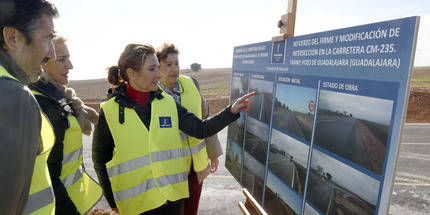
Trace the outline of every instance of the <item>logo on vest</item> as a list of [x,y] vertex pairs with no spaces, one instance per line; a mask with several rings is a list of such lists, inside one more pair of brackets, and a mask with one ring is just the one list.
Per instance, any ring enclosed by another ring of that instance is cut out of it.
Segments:
[[172,127],[171,118],[172,117],[159,117],[160,127],[161,128],[170,128]]

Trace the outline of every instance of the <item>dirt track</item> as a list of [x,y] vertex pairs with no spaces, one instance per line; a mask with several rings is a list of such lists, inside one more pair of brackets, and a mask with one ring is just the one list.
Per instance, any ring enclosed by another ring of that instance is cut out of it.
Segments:
[[406,122],[411,123],[429,123],[430,121],[430,89],[417,88],[413,88],[415,89],[412,89],[409,98],[409,102],[406,119]]

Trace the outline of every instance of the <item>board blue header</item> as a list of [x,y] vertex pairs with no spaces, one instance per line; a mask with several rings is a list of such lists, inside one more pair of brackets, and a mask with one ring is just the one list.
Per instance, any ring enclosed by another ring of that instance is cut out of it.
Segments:
[[272,72],[281,71],[293,73],[347,77],[370,79],[393,80],[405,79],[407,74],[401,71],[408,70],[410,66],[411,54],[411,50],[414,38],[409,36],[415,31],[417,17],[409,17],[401,19],[365,25],[294,37],[288,38],[285,41],[272,43],[270,41],[235,47],[233,59],[233,71],[239,70],[248,71],[263,71]]
[[415,30],[417,17],[411,17],[402,19],[365,25],[296,37],[287,38],[286,58],[288,59],[285,64],[291,72],[297,72],[311,74],[321,74],[333,76],[337,76],[372,79],[394,80],[398,80],[407,78],[407,73],[400,71],[407,71],[410,66],[412,44],[415,40],[411,36]]

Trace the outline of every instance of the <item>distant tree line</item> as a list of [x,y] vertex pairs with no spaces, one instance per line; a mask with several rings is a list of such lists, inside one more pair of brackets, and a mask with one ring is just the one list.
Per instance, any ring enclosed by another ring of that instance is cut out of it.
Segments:
[[201,70],[201,64],[197,63],[192,63],[190,66],[190,67],[193,72],[197,72]]
[[289,109],[288,106],[287,106],[281,102],[276,98],[275,101],[275,107],[277,111],[283,110],[287,110]]

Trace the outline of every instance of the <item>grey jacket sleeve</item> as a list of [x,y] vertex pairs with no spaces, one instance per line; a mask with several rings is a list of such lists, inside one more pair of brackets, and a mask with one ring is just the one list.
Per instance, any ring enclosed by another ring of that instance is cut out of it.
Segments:
[[17,82],[0,78],[0,97],[2,100],[0,103],[0,135],[1,139],[0,144],[0,207],[3,214],[22,214],[28,200],[29,192],[34,165],[39,143],[41,124],[41,118],[38,104],[28,88]]
[[[218,137],[216,133],[215,135],[205,138],[206,144],[206,148],[208,155],[209,159],[215,159],[222,155],[223,153],[221,145],[218,139]],[[205,119],[209,117],[209,113],[210,113],[209,109],[209,105],[207,101],[203,96],[200,91],[199,85],[196,79],[192,78],[194,83],[199,91],[201,98],[202,102],[201,106],[202,110],[202,118]]]
[[[222,155],[223,153],[221,145],[218,139],[218,137],[216,133],[215,135],[205,138],[206,144],[206,148],[208,155],[209,159],[215,159]],[[201,96],[202,100],[202,118],[205,119],[209,117],[209,105],[206,100],[203,96]]]

